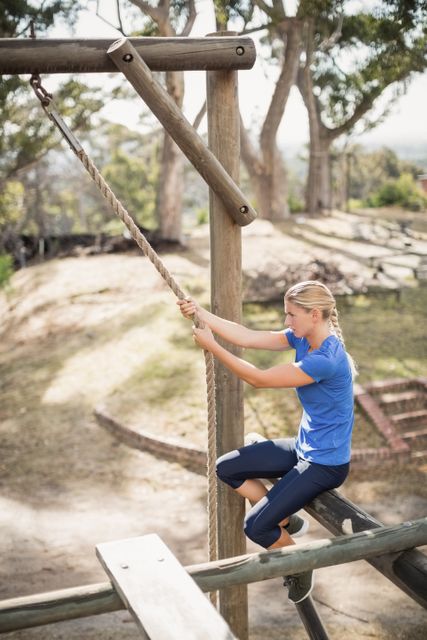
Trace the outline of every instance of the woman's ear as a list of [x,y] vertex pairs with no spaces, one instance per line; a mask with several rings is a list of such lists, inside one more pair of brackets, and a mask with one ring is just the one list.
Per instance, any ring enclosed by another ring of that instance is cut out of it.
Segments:
[[314,322],[319,322],[322,318],[322,314],[320,310],[321,309],[315,308],[313,309],[312,310],[312,318]]

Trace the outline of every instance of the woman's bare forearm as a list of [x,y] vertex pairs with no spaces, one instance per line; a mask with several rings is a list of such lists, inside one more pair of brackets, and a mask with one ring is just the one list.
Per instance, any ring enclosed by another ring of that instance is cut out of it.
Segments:
[[253,336],[256,332],[238,323],[227,320],[218,316],[203,308],[201,308],[199,314],[200,319],[208,325],[214,333],[218,335],[230,343],[242,347],[250,347],[253,340]]

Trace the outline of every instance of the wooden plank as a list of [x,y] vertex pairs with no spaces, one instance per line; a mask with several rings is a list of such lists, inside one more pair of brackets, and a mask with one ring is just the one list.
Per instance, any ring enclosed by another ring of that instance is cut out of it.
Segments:
[[207,183],[223,201],[229,213],[237,224],[243,226],[248,224],[255,219],[256,213],[253,208],[222,165],[208,148],[203,140],[184,116],[182,112],[173,99],[154,77],[149,68],[128,39],[123,38],[111,45],[107,52],[109,56],[155,115],[166,130]]
[[201,640],[232,640],[234,636],[226,623],[168,548],[156,534],[150,534],[145,536],[100,544],[96,548],[97,556],[129,611],[144,634],[152,640]]
[[[242,319],[242,268],[241,229],[235,222],[227,204],[216,191],[210,190],[209,203],[211,274],[211,311],[229,320],[240,323]],[[237,71],[208,71],[207,79],[208,146],[233,180],[238,184],[240,169],[240,128],[238,98]],[[243,383],[220,363],[215,360],[217,434],[216,443],[218,456],[242,445],[244,436],[244,416]],[[222,483],[218,483],[217,506],[218,558],[225,558],[246,553],[246,542],[243,531],[243,522],[245,511],[244,500]],[[229,589],[223,589],[220,595],[220,611],[240,640],[248,638],[248,616],[247,587],[242,585]],[[227,343],[226,348],[237,355],[241,355],[241,349]]]
[[[60,73],[117,72],[117,66],[107,57],[106,50],[114,43],[113,39],[27,39],[5,38],[0,40],[0,74]],[[208,41],[204,38],[186,38],[142,37],[129,40],[153,71],[183,70],[232,69],[250,69],[254,64],[256,57],[255,45],[249,37],[212,38]]]
[[[335,539],[325,539],[273,551],[244,555],[215,562],[189,566],[184,568],[203,592],[216,590],[232,584],[245,584],[328,566],[392,554],[396,557],[396,553],[405,549],[427,544],[427,517],[420,520],[339,537]],[[0,632],[7,632],[57,621],[104,613],[125,608],[110,582],[97,585],[90,585],[48,593],[11,599],[0,602]],[[420,587],[418,597],[420,604],[427,608],[427,573],[420,571],[419,576]]]

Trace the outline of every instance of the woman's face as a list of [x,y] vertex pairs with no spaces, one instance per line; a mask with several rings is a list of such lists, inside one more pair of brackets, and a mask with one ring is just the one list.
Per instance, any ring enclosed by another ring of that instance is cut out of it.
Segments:
[[291,329],[297,338],[305,337],[310,334],[314,327],[313,316],[313,312],[302,307],[285,300],[284,308],[285,312],[285,325]]

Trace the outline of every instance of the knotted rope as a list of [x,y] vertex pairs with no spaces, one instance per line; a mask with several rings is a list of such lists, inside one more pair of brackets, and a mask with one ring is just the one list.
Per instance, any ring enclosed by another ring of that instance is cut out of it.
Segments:
[[[114,212],[123,222],[133,239],[143,252],[178,299],[186,299],[185,294],[158,255],[135,223],[131,216],[116,196],[82,146],[63,120],[54,107],[52,97],[42,86],[38,76],[32,76],[30,82],[46,113],[58,129],[86,170]],[[216,474],[215,466],[216,460],[216,418],[214,356],[208,351],[204,351],[206,374],[208,432],[207,457],[208,496],[207,497],[209,561],[218,560],[216,515],[217,509]],[[203,328],[203,323],[196,315],[193,320],[196,326]],[[216,592],[211,592],[211,601],[216,605]]]

